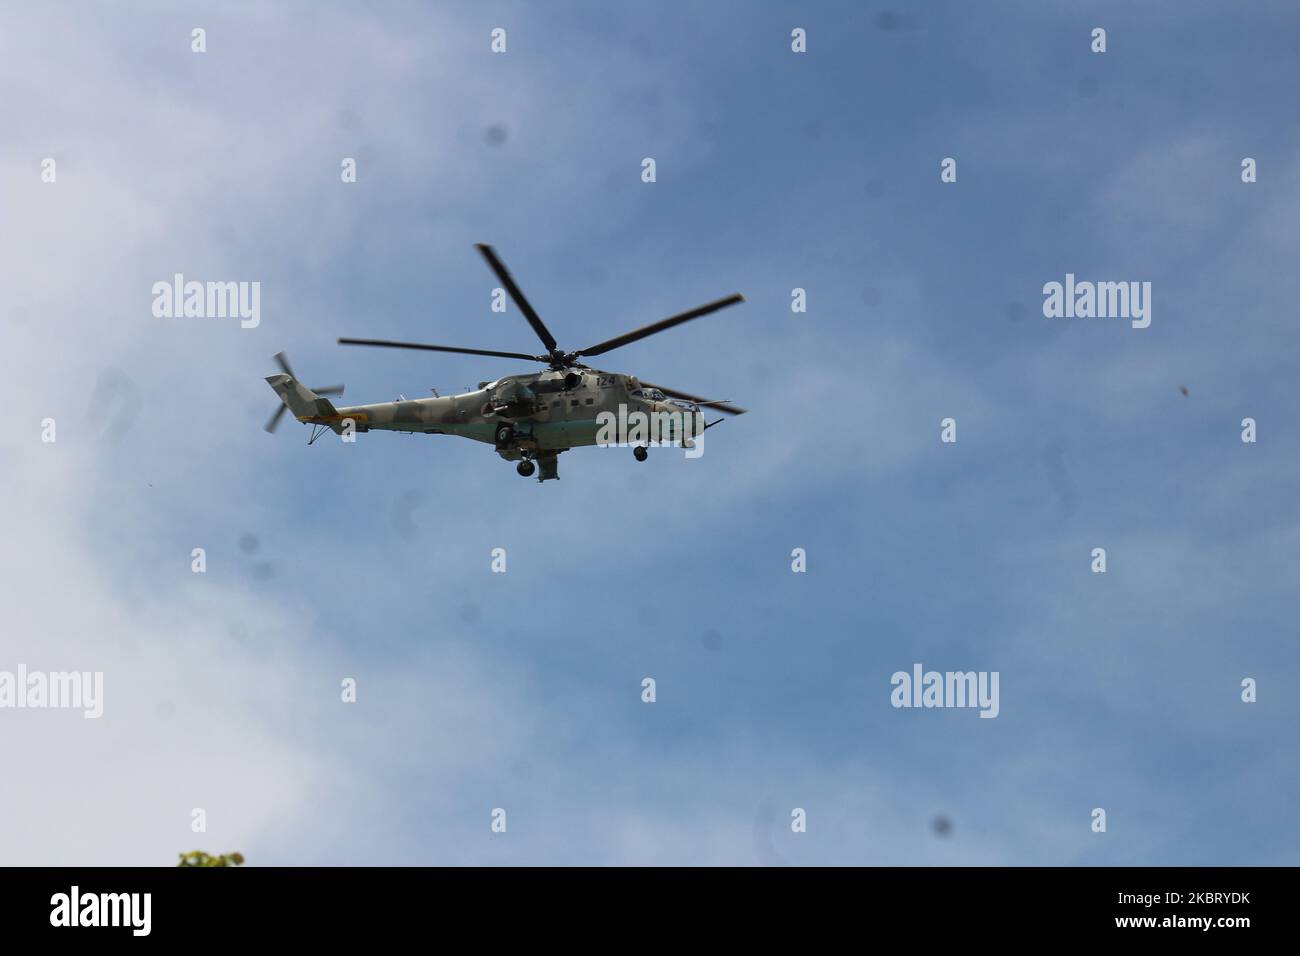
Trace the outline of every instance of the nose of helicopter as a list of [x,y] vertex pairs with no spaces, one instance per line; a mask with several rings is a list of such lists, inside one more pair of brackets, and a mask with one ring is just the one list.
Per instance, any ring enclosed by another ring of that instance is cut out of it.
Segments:
[[700,437],[703,433],[705,426],[704,416],[697,406],[684,402],[673,401],[660,407],[663,411],[673,413],[680,416],[680,426],[675,421],[672,427],[672,438],[683,443],[684,447],[690,447],[690,442]]
[[697,408],[693,408],[692,411],[685,416],[686,423],[688,430],[688,437],[693,440],[697,440],[702,436],[706,426],[705,418],[702,412]]

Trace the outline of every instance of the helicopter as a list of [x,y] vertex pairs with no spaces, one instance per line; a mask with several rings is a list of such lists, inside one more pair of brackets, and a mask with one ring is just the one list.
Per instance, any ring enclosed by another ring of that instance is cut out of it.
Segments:
[[[375,430],[454,435],[490,444],[504,460],[517,462],[517,473],[526,478],[537,472],[539,482],[558,478],[558,455],[575,447],[611,444],[631,444],[636,461],[646,461],[649,440],[679,441],[686,448],[694,447],[695,439],[724,419],[705,422],[706,409],[736,416],[746,412],[729,401],[707,399],[675,389],[655,385],[631,375],[601,371],[579,360],[600,355],[745,300],[737,293],[576,351],[563,351],[491,246],[479,243],[478,250],[546,349],[545,355],[374,339],[338,338],[339,345],[411,349],[541,362],[545,369],[479,383],[476,389],[458,394],[411,399],[401,396],[393,402],[337,407],[328,398],[343,393],[344,385],[310,389],[298,380],[282,351],[273,357],[282,371],[265,379],[283,402],[264,428],[273,433],[286,410],[311,427],[310,445],[329,430],[351,441],[351,433]],[[667,435],[655,429],[651,439],[635,423],[629,432],[625,424],[640,414],[643,421],[667,422]],[[617,432],[610,432],[613,421],[620,423]]]

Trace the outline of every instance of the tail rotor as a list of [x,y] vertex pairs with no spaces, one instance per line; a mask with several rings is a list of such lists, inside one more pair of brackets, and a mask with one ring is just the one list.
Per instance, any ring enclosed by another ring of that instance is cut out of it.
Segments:
[[[288,409],[288,405],[282,402],[264,427],[265,432],[272,433],[276,430],[283,415]],[[285,375],[297,382],[297,377],[289,364],[285,352],[278,352],[273,357]],[[309,390],[317,396],[342,395],[346,387],[342,384],[319,388],[313,388]]]

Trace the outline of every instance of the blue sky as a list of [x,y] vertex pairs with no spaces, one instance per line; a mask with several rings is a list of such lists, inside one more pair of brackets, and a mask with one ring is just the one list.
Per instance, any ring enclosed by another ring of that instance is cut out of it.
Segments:
[[[11,422],[0,440],[0,486],[9,508],[0,668],[104,670],[105,714],[1,711],[0,755],[18,779],[0,797],[0,862],[162,864],[197,846],[267,864],[1297,864],[1296,625],[1299,454],[1295,380],[1299,189],[1294,4],[841,3],[659,4],[136,4],[123,14],[72,4],[2,11],[0,74],[10,92],[0,187],[7,343],[0,365]],[[445,438],[372,434],[305,447],[306,428],[260,429],[276,402],[263,380],[281,349],[308,383],[346,382],[352,402],[451,391],[522,368],[506,360],[338,348],[340,334],[528,351],[536,345],[516,308],[497,315],[475,241],[494,244],[563,346],[574,349],[738,290],[747,303],[601,357],[600,366],[752,409],[709,434],[702,458],[587,448],[561,456],[561,482],[524,482],[486,446]],[[1000,715],[890,707],[890,676],[913,665],[1000,672]],[[150,287],[174,275],[262,283],[262,324],[153,317]],[[1043,318],[1042,286],[1065,277],[1152,282],[1152,324]],[[507,29],[508,53],[488,52],[492,28]],[[1092,548],[1107,548],[1107,574],[1089,572]],[[339,702],[342,678],[358,680],[358,703]],[[342,158],[357,158],[358,183],[340,183]],[[939,182],[942,158],[957,158],[957,183]],[[190,573],[192,548],[207,549],[208,573]],[[792,28],[808,30],[808,53],[790,52]],[[939,420],[952,416],[958,443],[939,442]],[[1259,182],[1240,182],[1244,156],[1257,159]],[[1240,702],[1242,678],[1258,680],[1258,702]],[[792,288],[807,289],[808,312],[790,312]],[[207,53],[190,52],[192,28],[207,29]],[[1108,52],[1089,52],[1095,26],[1107,29]],[[794,547],[807,549],[808,573],[790,572]],[[1258,421],[1258,443],[1239,440],[1245,416]],[[494,807],[507,809],[507,833],[489,831]],[[807,810],[807,833],[790,832],[793,807]],[[57,160],[57,183],[41,183],[42,158]],[[657,159],[657,183],[639,180],[645,156]],[[40,443],[45,417],[58,421],[58,442]],[[1106,808],[1107,833],[1091,832],[1092,808]],[[507,549],[508,573],[489,570],[496,547]]]

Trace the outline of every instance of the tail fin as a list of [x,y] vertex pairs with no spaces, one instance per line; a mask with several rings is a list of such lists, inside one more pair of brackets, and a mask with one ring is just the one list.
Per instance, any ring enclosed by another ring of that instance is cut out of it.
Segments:
[[308,420],[320,417],[337,417],[338,413],[330,401],[319,396],[287,374],[276,374],[266,378],[267,382],[279,396],[292,413],[300,420]]

